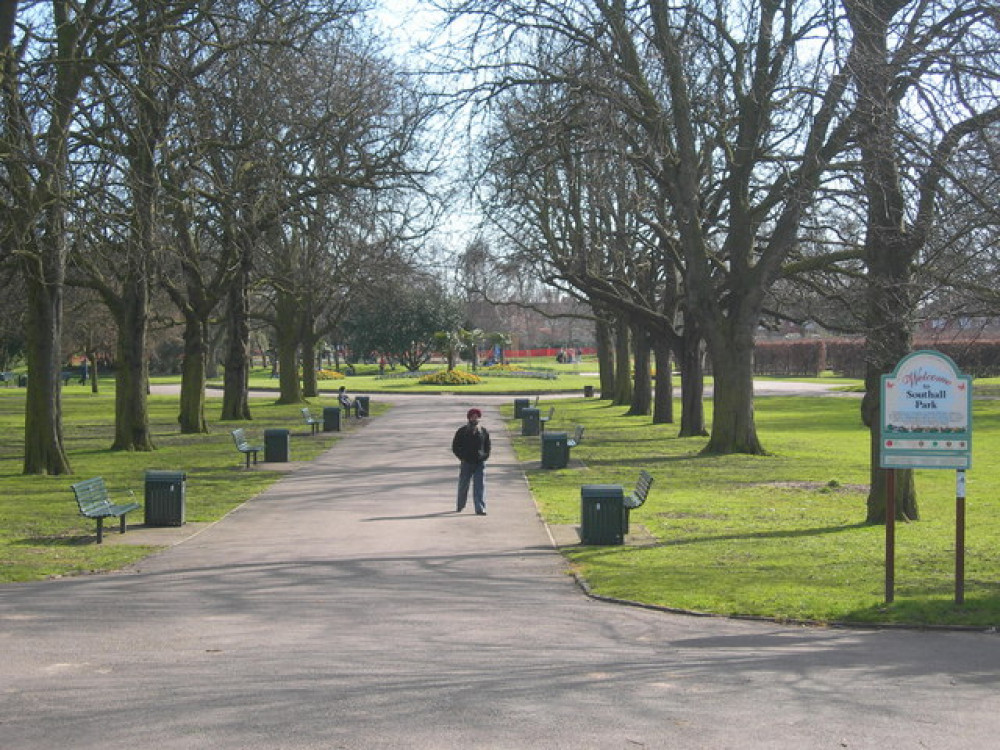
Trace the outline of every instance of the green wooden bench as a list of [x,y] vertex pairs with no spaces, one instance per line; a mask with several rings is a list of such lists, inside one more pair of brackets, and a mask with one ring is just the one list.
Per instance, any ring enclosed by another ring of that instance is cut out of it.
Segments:
[[653,482],[652,476],[646,470],[641,470],[635,489],[624,498],[624,506],[630,510],[635,509],[644,504],[648,496],[648,494]]
[[575,447],[581,443],[583,438],[584,430],[584,425],[577,425],[574,434],[572,438],[568,439],[567,444],[568,447],[571,448]]
[[301,411],[306,425],[310,427],[313,435],[317,434],[323,424],[323,420],[318,418],[313,417],[309,409],[307,408],[302,408]]
[[251,456],[256,466],[258,452],[264,449],[261,446],[249,444],[244,428],[238,428],[231,431],[237,450],[246,456],[246,468],[250,469]]
[[546,416],[540,416],[539,418],[540,428],[542,432],[544,432],[546,423],[552,420],[554,413],[555,407],[551,406]]
[[632,492],[624,496],[623,504],[625,517],[624,520],[624,531],[628,534],[630,511],[638,508],[646,502],[649,491],[653,483],[653,478],[647,471],[641,470],[636,486]]
[[126,530],[126,514],[141,507],[138,503],[115,504],[110,501],[108,490],[102,476],[76,483],[71,485],[81,514],[86,517],[96,519],[97,524],[96,529],[98,545],[103,542],[103,522],[105,518],[116,517],[120,519],[120,533],[124,534]]

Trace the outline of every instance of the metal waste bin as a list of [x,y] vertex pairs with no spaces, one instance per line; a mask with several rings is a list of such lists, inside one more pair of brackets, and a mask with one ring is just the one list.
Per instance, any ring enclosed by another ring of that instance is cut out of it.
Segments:
[[521,412],[522,426],[522,436],[537,436],[540,432],[540,410],[536,408],[522,408]]
[[325,432],[341,430],[341,410],[339,406],[337,407],[323,407],[323,429]]
[[265,462],[288,462],[290,459],[290,451],[289,440],[290,430],[286,429],[265,429],[264,436]]
[[524,398],[514,399],[514,418],[518,419],[522,418],[523,410],[530,407],[530,399]]
[[362,396],[360,395],[355,398],[354,404],[355,410],[355,416],[358,418],[370,416],[369,415],[370,396]]
[[551,469],[558,469],[567,467],[569,457],[568,434],[564,432],[547,432],[542,435],[541,446],[541,462],[542,468]]
[[589,398],[594,396],[594,385],[585,385],[583,389],[584,389],[584,396]]
[[145,477],[144,512],[146,526],[181,526],[185,524],[186,504],[186,473],[177,471],[146,470]]
[[581,543],[587,545],[613,545],[622,544],[624,540],[625,528],[624,489],[621,485],[593,484],[581,486]]

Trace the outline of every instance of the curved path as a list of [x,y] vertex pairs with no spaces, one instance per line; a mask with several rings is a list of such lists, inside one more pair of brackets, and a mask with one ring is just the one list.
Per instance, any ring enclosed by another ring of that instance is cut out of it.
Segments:
[[574,584],[541,523],[494,406],[484,408],[496,445],[488,474],[489,516],[453,513],[456,468],[447,446],[468,405],[462,398],[401,399],[389,414],[352,433],[316,461],[301,467],[218,523],[124,573],[0,587],[0,749],[32,749],[351,748],[977,748],[994,746],[1000,733],[1000,642],[991,634],[835,630],[673,615],[591,601]]

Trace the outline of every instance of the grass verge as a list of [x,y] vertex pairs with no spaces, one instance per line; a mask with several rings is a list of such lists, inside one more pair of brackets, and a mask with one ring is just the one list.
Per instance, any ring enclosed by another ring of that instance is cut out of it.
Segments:
[[[261,443],[264,428],[289,428],[291,460],[310,460],[332,445],[344,433],[324,433],[311,436],[297,405],[277,405],[266,399],[253,400],[251,422],[212,422],[209,435],[181,435],[177,429],[177,396],[149,396],[150,426],[157,450],[151,452],[113,452],[108,449],[113,440],[114,393],[111,388],[96,396],[82,386],[69,386],[63,392],[64,440],[74,472],[72,476],[23,476],[24,389],[0,388],[0,583],[36,580],[48,577],[112,570],[130,564],[159,548],[95,543],[95,522],[79,515],[69,484],[94,476],[104,477],[114,501],[125,502],[130,488],[141,503],[146,469],[178,470],[187,472],[185,512],[187,522],[213,522],[273,484],[283,473],[264,469],[245,471],[243,455],[236,451],[229,430],[244,426],[253,442]],[[207,414],[219,414],[221,399],[208,399]],[[314,412],[335,402],[329,398],[311,400]],[[129,524],[142,524],[142,510],[129,513]],[[117,535],[117,523],[105,522],[107,536]],[[373,400],[372,409],[376,414],[388,407]]]
[[608,401],[570,400],[559,404],[548,430],[571,431],[576,424],[586,425],[585,441],[573,450],[568,469],[540,470],[539,439],[520,437],[520,422],[510,422],[516,448],[544,517],[552,524],[579,524],[581,484],[610,483],[632,487],[640,469],[648,469],[656,479],[648,503],[632,514],[633,531],[638,523],[649,533],[650,545],[600,547],[570,546],[563,551],[595,594],[689,611],[805,621],[992,627],[1000,626],[1000,480],[993,457],[1000,453],[1000,408],[995,401],[976,401],[973,468],[968,472],[965,606],[954,605],[955,472],[920,470],[917,477],[921,521],[897,525],[895,602],[884,603],[884,527],[865,525],[868,472],[868,432],[861,424],[856,398],[769,397],[756,400],[758,430],[770,456],[702,456],[705,438],[678,438],[676,425],[651,425],[648,417],[629,417]]

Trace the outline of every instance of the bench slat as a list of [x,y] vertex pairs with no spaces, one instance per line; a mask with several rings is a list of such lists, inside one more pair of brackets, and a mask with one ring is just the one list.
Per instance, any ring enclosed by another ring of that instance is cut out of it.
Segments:
[[650,489],[653,483],[653,477],[647,472],[642,469],[634,491],[625,497],[624,504],[629,510],[637,508],[644,504],[647,499]]

